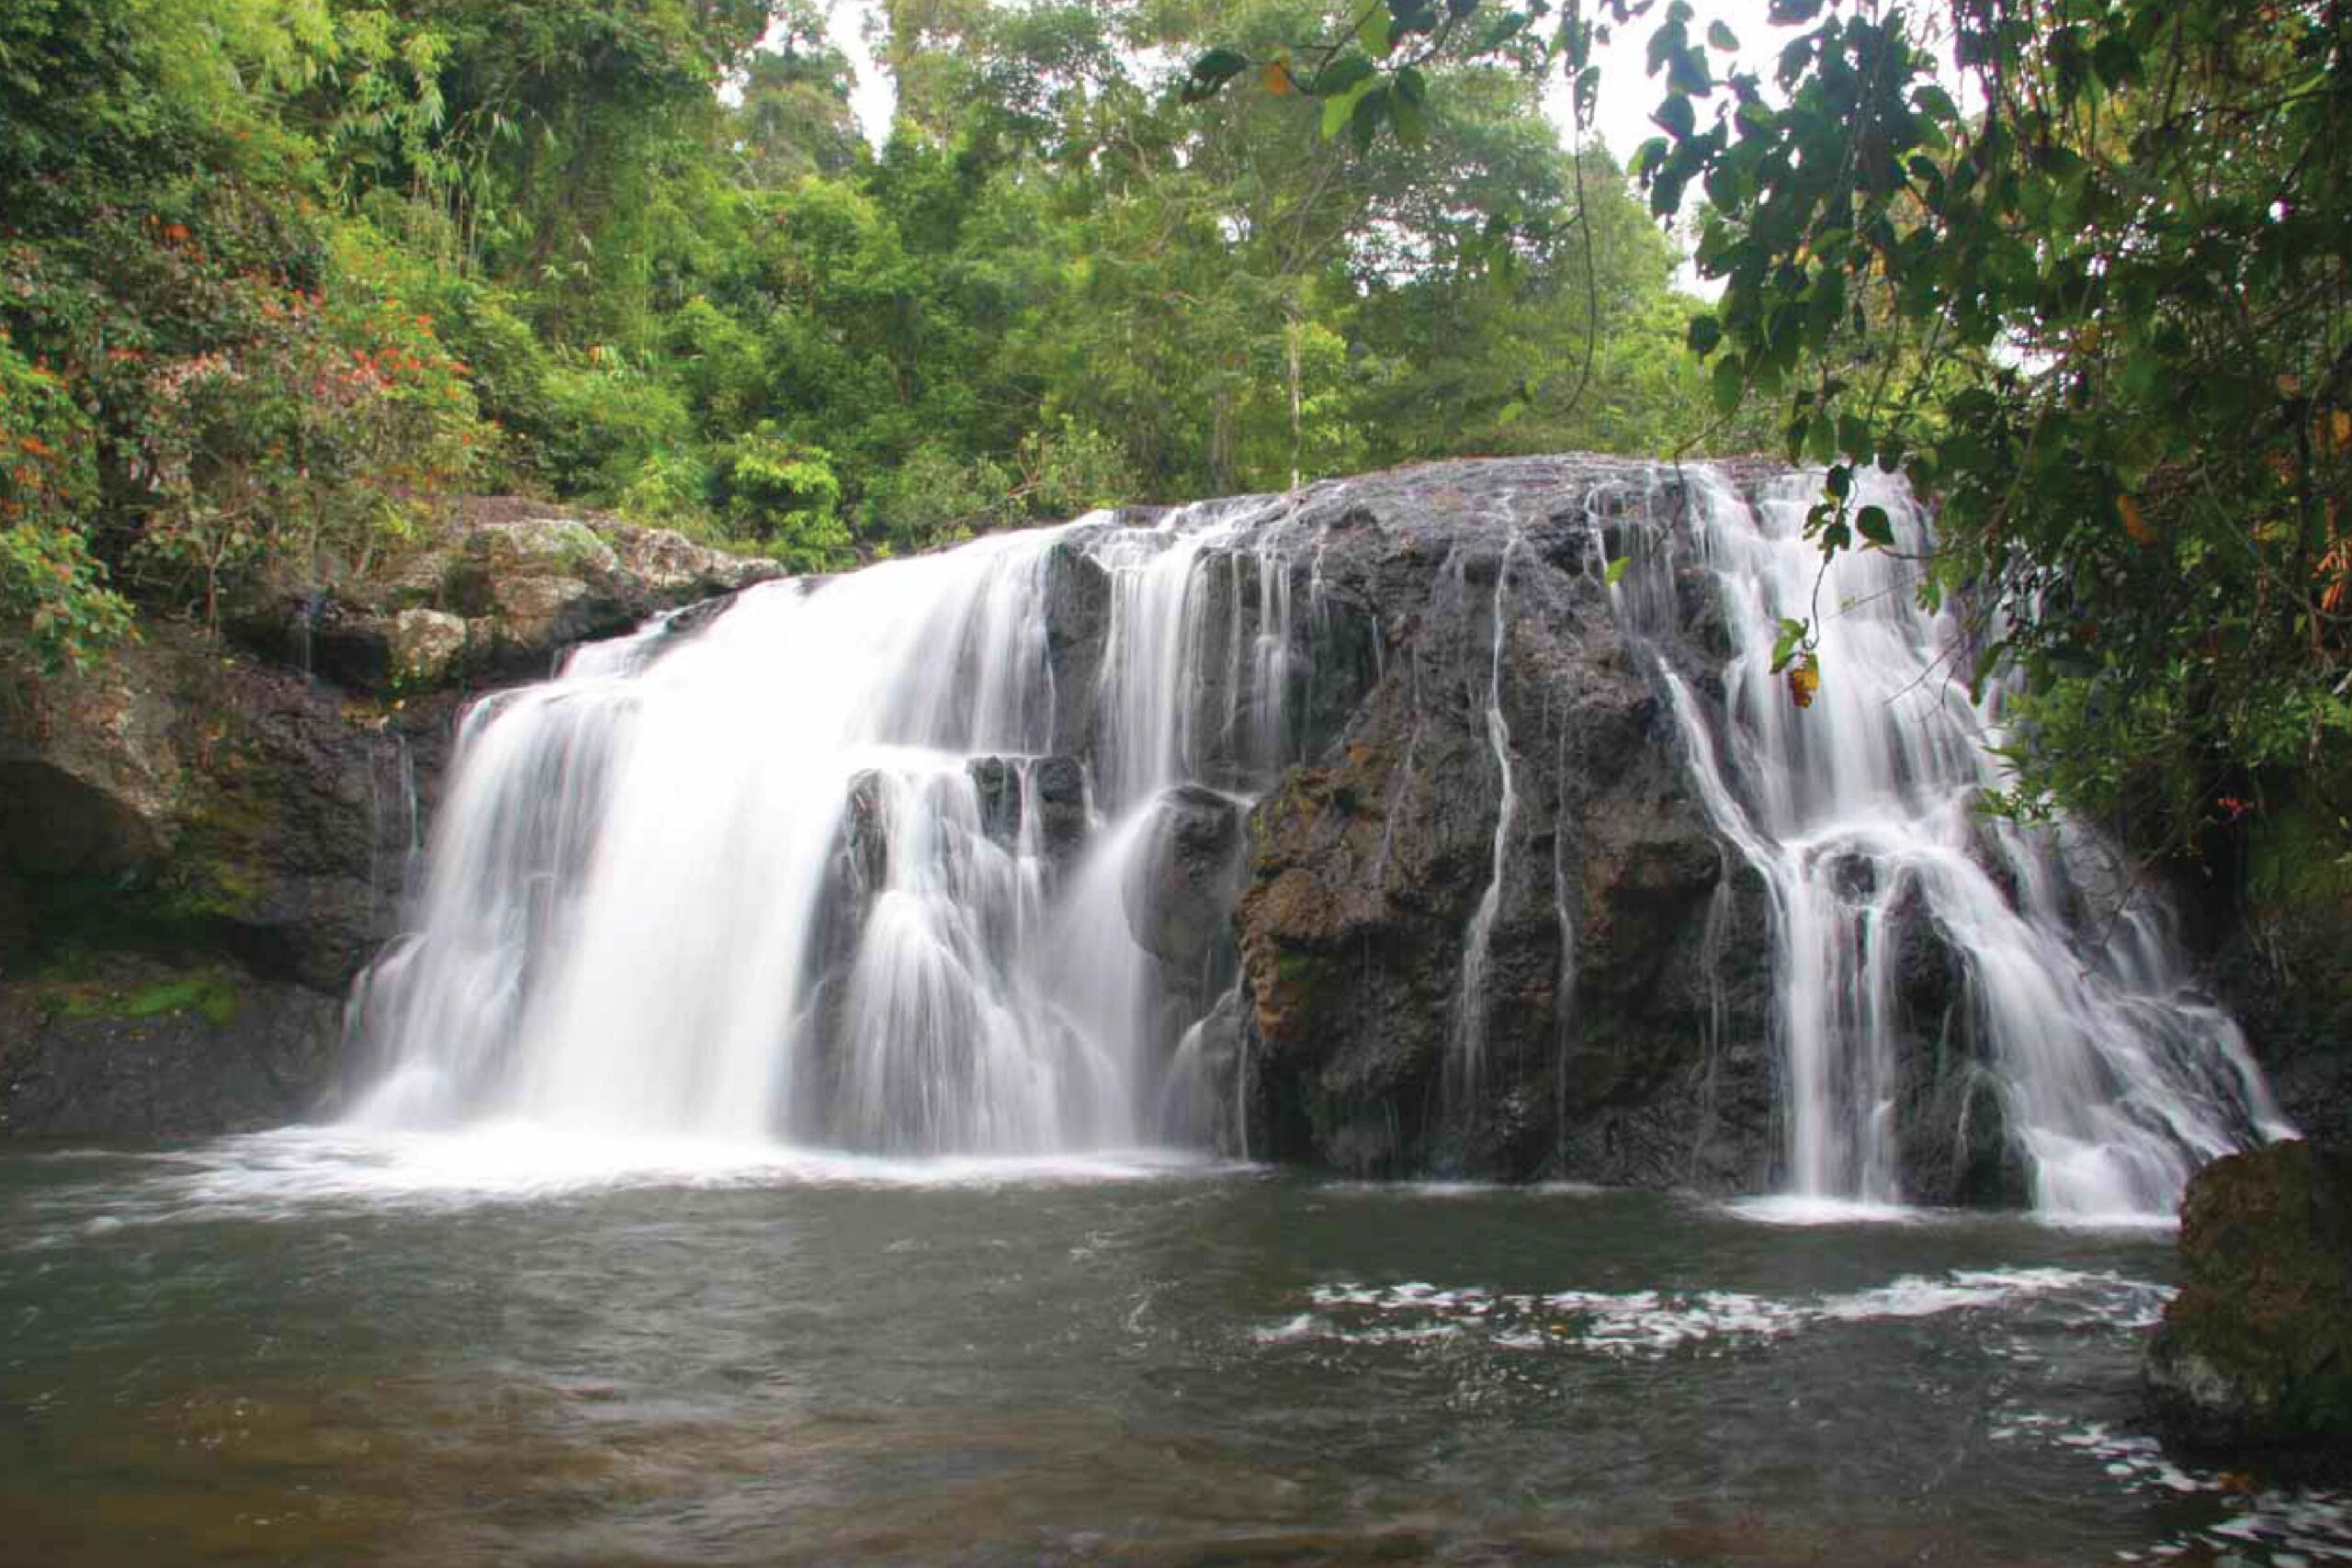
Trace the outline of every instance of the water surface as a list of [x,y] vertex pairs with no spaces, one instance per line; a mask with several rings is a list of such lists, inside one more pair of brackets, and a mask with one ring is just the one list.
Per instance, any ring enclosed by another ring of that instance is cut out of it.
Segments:
[[0,1155],[0,1560],[30,1562],[1111,1562],[2003,1563],[2352,1560],[2352,1520],[2341,1498],[2238,1495],[2236,1481],[2172,1465],[2139,1432],[2133,1355],[2174,1277],[2170,1235],[1944,1214],[1876,1218],[1620,1191],[1356,1185],[1154,1156],[915,1165],[697,1145],[577,1144],[508,1127],[443,1139],[291,1131],[172,1151]]

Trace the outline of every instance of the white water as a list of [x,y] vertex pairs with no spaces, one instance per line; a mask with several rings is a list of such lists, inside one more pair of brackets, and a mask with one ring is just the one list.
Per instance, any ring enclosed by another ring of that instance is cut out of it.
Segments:
[[[1137,1144],[1169,1064],[1148,1058],[1158,965],[1128,932],[1120,887],[1148,842],[1157,795],[1191,776],[1202,747],[1190,677],[1204,659],[1201,554],[1241,526],[1239,515],[1196,508],[1149,530],[1089,523],[985,539],[949,555],[897,562],[830,581],[756,589],[699,635],[664,648],[662,627],[583,652],[557,682],[486,700],[469,718],[459,766],[437,821],[416,935],[377,964],[356,998],[356,1032],[385,1067],[355,1119],[379,1127],[446,1127],[503,1118],[570,1132],[741,1144],[774,1138],[887,1154],[1035,1154]],[[1083,553],[1107,570],[1110,637],[1091,713],[1095,769],[1083,799],[1060,803],[1091,822],[1083,852],[1059,859],[1043,836],[1045,763],[1059,746],[1046,617],[1057,548]],[[1282,697],[1250,684],[1286,678],[1282,657],[1259,649],[1235,699],[1280,731]],[[1261,543],[1261,577],[1288,582],[1287,563]],[[1249,635],[1286,641],[1289,627],[1258,622]]]
[[[1488,880],[1468,926],[1462,962],[1453,1045],[1453,1087],[1461,1103],[1468,1103],[1481,1089],[1487,1036],[1487,979],[1492,955],[1492,933],[1499,910],[1518,803],[1511,757],[1511,735],[1503,705],[1503,679],[1508,625],[1506,596],[1512,556],[1520,540],[1515,528],[1505,541],[1497,564],[1495,589],[1489,611],[1492,630],[1488,686],[1483,715],[1483,730],[1497,770],[1498,801]],[[1457,573],[1464,563],[1456,557]]]
[[[1186,509],[1147,529],[1087,519],[818,582],[759,588],[691,637],[661,624],[578,654],[557,682],[487,699],[471,714],[434,835],[413,934],[381,958],[355,996],[354,1032],[379,1068],[354,1119],[379,1131],[532,1126],[552,1135],[742,1150],[784,1143],[878,1156],[1041,1156],[1138,1146],[1215,1114],[1198,1020],[1170,1015],[1171,979],[1129,930],[1131,883],[1152,856],[1161,793],[1194,782],[1250,796],[1303,752],[1293,581],[1306,566],[1310,630],[1328,618],[1322,539],[1283,501]],[[1843,557],[1815,594],[1820,558],[1799,536],[1807,479],[1751,512],[1716,475],[1692,471],[1693,516],[1610,590],[1629,626],[1673,635],[1673,554],[1693,549],[1718,577],[1734,653],[1724,672],[1730,750],[1721,752],[1701,701],[1662,660],[1657,677],[1681,728],[1693,785],[1720,832],[1770,889],[1793,1211],[1770,1217],[1880,1213],[1902,1201],[1897,1017],[1906,937],[1933,931],[1966,972],[1943,1048],[1983,1067],[2043,1212],[2070,1218],[2168,1212],[2194,1162],[2282,1130],[2231,1021],[2186,987],[2160,908],[2145,902],[2100,925],[2095,844],[1980,818],[1998,705],[1973,706],[1945,660],[1957,630],[1918,612],[1902,562],[1873,552]],[[1514,513],[1487,522],[1499,552],[1475,717],[1498,787],[1485,890],[1464,924],[1446,1085],[1457,1113],[1476,1099],[1485,1055],[1491,942],[1514,879],[1523,753],[1507,711],[1511,566],[1523,542]],[[1052,611],[1074,557],[1105,574],[1103,655],[1086,692],[1056,691]],[[1777,618],[1819,612],[1824,687],[1798,712],[1767,666]],[[1409,804],[1424,724],[1421,641],[1406,641],[1412,717],[1367,878],[1385,883],[1395,815]],[[1577,964],[1564,826],[1555,824],[1548,887],[1566,998]],[[1734,936],[1726,886],[1710,910],[1710,953]],[[1230,1089],[1240,1136],[1259,1063],[1242,1063]],[[1906,540],[1922,525],[1901,494],[1884,495]],[[1451,605],[1476,614],[1454,555]]]
[[[1960,627],[1919,609],[1911,563],[1882,550],[1849,551],[1823,572],[1820,552],[1801,535],[1816,480],[1795,475],[1752,510],[1711,472],[1691,473],[1698,549],[1717,576],[1734,651],[1724,680],[1736,753],[1727,770],[1686,686],[1666,675],[1700,794],[1713,818],[1770,886],[1776,922],[1778,1008],[1786,1067],[1792,1188],[1796,1197],[1898,1201],[1894,1017],[1907,928],[1932,930],[1966,967],[1965,998],[1948,1046],[1973,1039],[1992,1070],[2010,1137],[2026,1152],[2037,1209],[2070,1218],[2168,1213],[2195,1164],[2285,1130],[2233,1021],[2189,987],[2156,900],[2143,897],[2102,926],[2100,902],[2118,897],[2098,846],[2073,828],[2034,832],[1978,810],[1984,790],[1998,787],[1999,693],[1972,704],[1961,671]],[[1813,619],[1823,682],[1811,707],[1799,709],[1769,665],[1781,617]],[[1925,524],[1905,492],[1870,479],[1862,498],[1890,511],[1901,553],[1921,548]]]

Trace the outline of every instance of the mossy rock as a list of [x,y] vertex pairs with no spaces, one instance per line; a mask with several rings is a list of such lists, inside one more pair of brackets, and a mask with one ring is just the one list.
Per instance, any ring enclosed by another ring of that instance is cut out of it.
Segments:
[[2171,1431],[2193,1448],[2306,1457],[2337,1469],[2352,1466],[2352,1149],[2289,1142],[2216,1161],[2196,1176],[2184,1200],[2180,1247],[2187,1279],[2150,1345],[2144,1371],[2159,1411]]
[[155,975],[85,976],[69,962],[44,974],[30,988],[41,1010],[68,1019],[138,1021],[177,1016],[196,1017],[220,1030],[235,1022],[243,1002],[238,978],[226,969],[209,965]]

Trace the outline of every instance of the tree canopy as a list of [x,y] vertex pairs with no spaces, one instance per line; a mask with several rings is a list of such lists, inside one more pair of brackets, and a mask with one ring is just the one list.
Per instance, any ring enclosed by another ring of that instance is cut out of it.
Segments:
[[[2006,689],[2018,785],[1999,806],[2032,813],[2056,803],[2097,813],[2153,851],[2252,852],[2270,882],[2352,886],[2352,17],[2332,0],[1951,0],[1940,6],[1772,0],[1781,38],[1769,75],[1736,69],[1739,39],[1679,0],[1386,0],[1283,52],[1220,45],[1194,60],[1190,90],[1202,98],[1277,69],[1334,134],[1419,142],[1433,100],[1427,64],[1463,52],[1565,74],[1579,109],[1590,112],[1600,45],[1616,29],[1645,25],[1657,132],[1633,162],[1657,219],[1700,205],[1695,265],[1723,291],[1685,330],[1724,416],[1768,421],[1787,457],[1823,465],[1826,487],[1810,524],[1824,550],[1895,547],[1883,513],[1853,502],[1856,466],[1901,470],[1939,509],[1919,592],[1967,614],[1979,686]],[[1809,623],[1788,622],[1781,649],[1799,702],[1820,679]]]
[[1619,170],[1565,152],[1526,73],[1462,49],[1427,64],[1435,95],[1411,144],[1336,142],[1262,95],[1195,108],[1181,94],[1187,43],[1211,31],[1266,41],[1343,19],[1317,0],[1158,0],[1153,4],[892,0],[876,41],[899,93],[896,130],[873,149],[851,112],[852,69],[802,0],[28,0],[0,17],[0,653],[47,660],[89,657],[146,614],[209,614],[262,577],[330,591],[469,490],[520,490],[604,505],[815,570],[1101,503],[1270,488],[1409,457],[1577,446],[1663,451],[1706,419],[1705,385],[1679,354],[1673,252]]

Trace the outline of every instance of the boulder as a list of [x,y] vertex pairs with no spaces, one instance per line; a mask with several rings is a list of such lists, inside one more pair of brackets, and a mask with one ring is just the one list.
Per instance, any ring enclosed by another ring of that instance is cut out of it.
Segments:
[[[1776,1156],[1763,889],[1720,841],[1687,784],[1675,724],[1652,673],[1657,662],[1692,659],[1684,682],[1704,700],[1700,655],[1632,641],[1591,563],[1591,518],[1600,514],[1626,543],[1672,515],[1676,502],[1577,459],[1437,464],[1304,494],[1289,515],[1318,541],[1288,593],[1301,615],[1297,743],[1307,760],[1275,781],[1250,815],[1249,878],[1235,919],[1250,1038],[1251,1150],[1371,1175],[1426,1171],[1725,1188],[1761,1186]],[[1498,855],[1506,786],[1512,807]]]
[[505,496],[460,501],[413,545],[328,582],[277,581],[255,585],[229,607],[225,626],[243,646],[346,686],[369,693],[409,694],[463,679],[544,676],[571,644],[623,633],[656,614],[702,603],[782,574],[775,562],[711,548],[673,531],[636,526],[604,513]]
[[133,875],[170,853],[180,834],[178,810],[190,780],[175,734],[187,716],[176,702],[174,685],[149,677],[157,661],[146,649],[132,648],[122,657],[40,680],[21,678],[0,704],[0,860],[23,874],[99,879]]
[[444,682],[458,667],[469,642],[468,624],[462,617],[431,608],[402,609],[393,617],[389,649],[390,666],[395,679],[408,686],[434,686]]
[[1137,942],[1181,976],[1195,974],[1227,936],[1230,914],[1246,870],[1242,812],[1233,798],[1198,785],[1185,785],[1165,792],[1154,804],[1148,852],[1136,857],[1121,889],[1129,929]]
[[2173,1436],[2191,1449],[2267,1456],[2352,1472],[2352,1149],[2292,1141],[2216,1160],[2193,1178],[2183,1202],[2179,1245],[2185,1281],[2149,1343],[2143,1368],[2158,1416]]
[[1063,868],[1074,862],[1087,837],[1090,820],[1085,769],[1077,759],[1064,754],[1035,759],[1029,763],[1029,789],[1039,817],[1038,830],[1040,846],[1048,859]]

